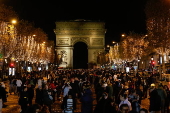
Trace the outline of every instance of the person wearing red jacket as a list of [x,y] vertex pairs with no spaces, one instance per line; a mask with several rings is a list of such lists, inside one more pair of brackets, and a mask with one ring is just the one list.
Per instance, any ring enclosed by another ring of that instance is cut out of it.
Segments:
[[56,91],[57,86],[55,84],[53,80],[49,85],[49,87],[52,91],[53,103],[55,102],[55,97],[57,90]]

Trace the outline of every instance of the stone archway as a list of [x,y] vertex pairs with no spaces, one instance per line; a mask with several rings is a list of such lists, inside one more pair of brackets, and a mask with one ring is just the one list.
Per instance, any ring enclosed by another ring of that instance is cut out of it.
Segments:
[[72,20],[68,21],[57,21],[56,24],[56,28],[54,31],[56,35],[56,55],[60,56],[61,61],[60,66],[61,67],[68,67],[72,68],[73,66],[73,48],[75,43],[79,42],[83,42],[87,44],[88,48],[88,63],[91,62],[96,62],[97,64],[97,53],[100,52],[104,51],[105,37],[105,23],[103,22],[98,21],[76,20]]
[[87,69],[88,67],[88,48],[86,47],[88,47],[86,43],[82,42],[78,42],[74,44],[73,55],[73,68],[76,69]]

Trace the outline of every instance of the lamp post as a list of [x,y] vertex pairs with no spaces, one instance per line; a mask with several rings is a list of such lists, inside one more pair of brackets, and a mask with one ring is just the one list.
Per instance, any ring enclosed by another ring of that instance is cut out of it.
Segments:
[[138,67],[137,68],[139,72],[140,67],[139,69],[140,65],[140,59],[138,57]]
[[154,63],[155,65],[154,58],[152,55],[151,60],[151,70],[153,75],[154,67]]

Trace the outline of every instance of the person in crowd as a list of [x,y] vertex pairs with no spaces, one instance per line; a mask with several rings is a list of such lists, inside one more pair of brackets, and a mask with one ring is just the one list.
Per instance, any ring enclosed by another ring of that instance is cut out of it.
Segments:
[[80,99],[81,105],[81,113],[92,113],[93,109],[93,103],[92,92],[90,88],[88,86],[85,90],[84,88],[84,91]]
[[143,97],[144,99],[148,97],[146,96],[149,94],[147,94],[149,86],[148,85],[148,79],[146,78],[144,78],[141,85],[143,86]]
[[112,83],[108,83],[108,86],[106,88],[107,94],[108,92],[108,97],[112,99],[113,99],[113,88]]
[[[81,92],[80,81],[79,76],[81,76],[80,74],[77,78],[76,76],[75,79],[74,83],[76,84],[77,88],[77,93],[76,98],[80,99],[81,95],[82,90]],[[82,83],[82,85],[83,85],[83,84]]]
[[165,112],[169,113],[169,109],[170,101],[170,91],[168,86],[166,85],[163,86],[163,87],[167,95],[167,98],[165,100],[165,109],[166,111]]
[[70,92],[69,92],[72,97],[73,101],[73,109],[76,110],[76,99],[78,95],[79,90],[78,89],[79,86],[78,85],[76,81],[75,82],[75,78],[71,78],[70,85],[72,88],[70,90]]
[[27,88],[28,95],[28,99],[30,107],[32,105],[32,101],[34,96],[34,89],[32,85],[30,84],[29,83],[27,87],[28,89]]
[[104,82],[102,84],[102,88],[103,92],[107,92],[106,89],[107,85],[108,87],[107,81],[106,83],[104,79]]
[[42,87],[42,79],[43,78],[39,77],[37,82],[38,86],[39,88],[39,86]]
[[0,113],[2,113],[3,102],[2,97],[2,91],[3,93],[2,88],[0,88]]
[[33,89],[34,87],[35,89],[35,82],[33,81],[35,81],[34,77],[31,77],[29,83]]
[[154,113],[160,113],[161,111],[161,98],[158,93],[156,89],[155,84],[151,84],[150,91],[150,99],[149,97],[150,101],[149,112]]
[[141,104],[142,99],[143,95],[143,92],[140,87],[141,86],[137,87],[136,88],[136,93],[139,97],[138,103]]
[[112,99],[108,107],[107,113],[117,113],[118,108],[117,107],[117,106],[114,101],[113,99]]
[[82,94],[81,94],[83,91],[83,83],[84,83],[82,79],[80,79],[78,84],[79,88],[78,98],[81,98]]
[[140,109],[139,113],[149,113],[147,109],[143,108],[141,109]]
[[9,92],[11,96],[12,92],[14,92],[14,88],[13,79],[14,81],[13,77],[9,77]]
[[130,101],[128,99],[128,94],[125,93],[121,93],[120,96],[120,100],[119,109],[122,104],[127,104],[129,108],[129,110],[132,110],[132,106]]
[[96,86],[95,90],[96,96],[96,98],[97,104],[104,91],[103,90],[101,82],[100,84],[99,82]]
[[13,87],[14,93],[16,96],[17,92],[17,84],[16,83],[17,79],[14,77],[12,81],[13,81]]
[[123,87],[119,92],[118,96],[120,96],[120,94],[124,93],[129,94],[129,90],[128,86],[124,85],[123,86]]
[[128,100],[131,102],[132,110],[133,111],[137,113],[139,112],[140,108],[139,101],[138,103],[139,99],[139,95],[136,94],[136,90],[132,90],[128,97]]
[[72,87],[68,84],[70,83],[65,83],[65,86],[64,84],[62,88],[63,90],[63,102],[61,106],[61,109],[65,110],[64,109],[66,108],[67,102],[68,97],[70,89],[72,89]]
[[119,106],[119,110],[118,113],[129,113],[130,109],[128,104],[122,104]]
[[5,103],[7,102],[7,96],[8,92],[6,91],[5,84],[2,82],[1,81],[0,88],[0,89],[2,97],[3,107],[6,107]]
[[48,106],[50,113],[51,113],[51,106],[53,102],[53,99],[51,95],[51,91],[46,83],[44,90],[43,88],[43,104],[47,106]]
[[35,102],[40,105],[43,105],[43,94],[42,96],[43,93],[42,86],[38,86],[38,88],[36,90],[36,97],[35,95],[36,99],[35,97]]
[[113,77],[114,81],[118,80],[117,79],[117,74],[115,73]]
[[21,79],[18,78],[16,81],[17,89],[17,94],[20,95],[22,88],[22,83]]
[[[120,95],[122,91],[122,89],[121,80],[119,79],[118,81],[118,78],[115,82],[114,88],[115,94],[115,98],[116,104],[119,104],[120,102]],[[119,74],[118,73],[118,75],[119,75]]]
[[21,113],[27,113],[29,105],[29,101],[28,96],[27,87],[23,87],[23,91],[20,92],[19,100],[19,104],[21,107]]
[[161,112],[164,113],[165,111],[164,112],[165,108],[165,101],[167,97],[166,91],[163,89],[163,85],[160,83],[158,86],[157,90],[158,94],[161,98]]
[[49,87],[52,91],[53,103],[55,102],[56,92],[57,90],[56,89],[57,85],[56,87],[54,79],[49,85]]
[[99,100],[99,101],[96,106],[94,110],[94,113],[108,113],[109,108],[108,107],[110,106],[112,99],[110,98],[108,98],[108,93],[104,92],[102,96]]
[[56,86],[57,93],[56,91],[57,95],[57,100],[60,100],[61,98],[62,86],[61,82],[59,82],[56,80],[55,84],[57,87]]

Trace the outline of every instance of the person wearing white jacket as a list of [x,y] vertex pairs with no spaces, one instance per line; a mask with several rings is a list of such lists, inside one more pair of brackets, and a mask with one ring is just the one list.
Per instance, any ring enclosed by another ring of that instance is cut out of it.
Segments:
[[22,81],[19,79],[16,80],[17,90],[18,96],[19,96],[22,90],[21,88],[22,84]]
[[64,110],[65,109],[67,105],[67,101],[69,94],[69,90],[73,88],[68,84],[70,83],[67,83],[62,87],[63,91],[63,102],[61,106],[62,109]]
[[73,88],[71,87],[68,83],[64,85],[63,88],[63,97],[64,97],[68,96],[69,90]]

